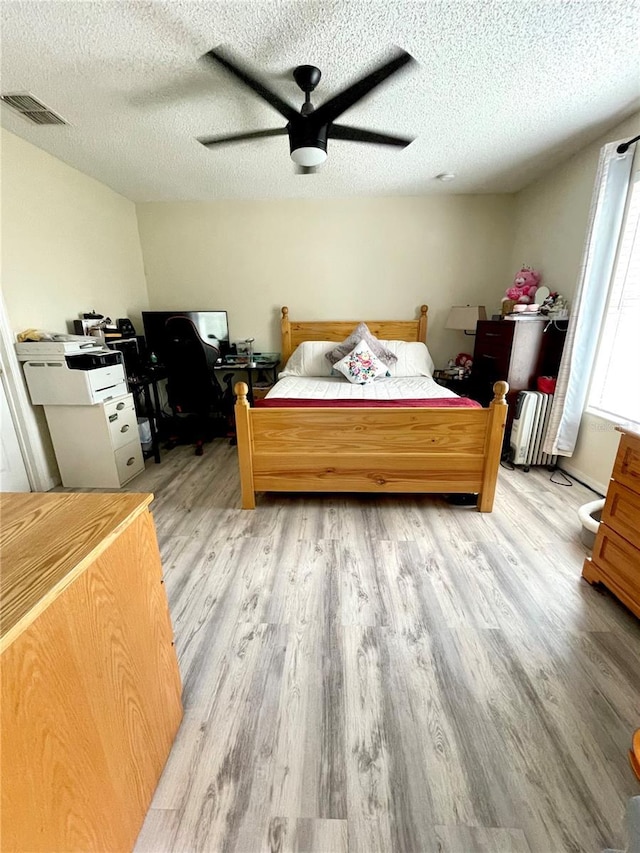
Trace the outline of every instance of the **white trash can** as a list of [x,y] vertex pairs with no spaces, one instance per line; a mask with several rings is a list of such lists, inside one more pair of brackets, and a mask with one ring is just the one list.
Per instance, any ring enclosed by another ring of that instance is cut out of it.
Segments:
[[605,499],[603,498],[588,503],[581,506],[578,511],[578,516],[582,525],[581,534],[581,542],[591,551],[594,545],[599,526],[602,513],[605,503]]
[[152,448],[152,439],[150,423],[148,418],[144,417],[140,417],[136,420],[138,421],[138,428],[140,441],[143,451],[148,453]]

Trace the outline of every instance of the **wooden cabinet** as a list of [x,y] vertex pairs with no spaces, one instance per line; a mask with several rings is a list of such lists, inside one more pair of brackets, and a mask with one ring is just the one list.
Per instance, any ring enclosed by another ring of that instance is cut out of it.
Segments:
[[585,559],[582,576],[591,583],[602,583],[639,617],[640,615],[640,436],[623,431],[606,500],[591,559]]
[[534,318],[531,319],[510,321],[478,321],[471,378],[474,398],[486,406],[493,397],[493,383],[499,380],[506,380],[509,384],[511,397],[515,397],[519,391],[530,388],[535,377],[541,351],[546,320]]
[[2,496],[2,629],[0,634],[2,709],[1,738],[2,823],[0,830],[0,849],[5,853],[68,851],[129,851],[133,847],[181,719],[181,688],[153,520],[147,508],[153,496],[141,494],[28,494]]

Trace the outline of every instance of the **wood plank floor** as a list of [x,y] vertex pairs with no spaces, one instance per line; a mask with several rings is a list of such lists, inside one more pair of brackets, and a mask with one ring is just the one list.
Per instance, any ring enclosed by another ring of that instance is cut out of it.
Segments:
[[134,481],[129,489],[155,491],[153,505],[184,686],[185,718],[136,847],[137,853],[216,851],[339,853],[565,853],[584,853],[622,844],[625,800],[640,792],[625,759],[632,731],[640,720],[640,623],[619,604],[580,580],[583,552],[575,509],[594,495],[579,484],[567,489],[550,483],[547,471],[501,471],[495,510],[489,515],[424,496],[261,496],[256,511],[240,511],[235,448],[218,439],[197,459],[190,448],[176,448]]

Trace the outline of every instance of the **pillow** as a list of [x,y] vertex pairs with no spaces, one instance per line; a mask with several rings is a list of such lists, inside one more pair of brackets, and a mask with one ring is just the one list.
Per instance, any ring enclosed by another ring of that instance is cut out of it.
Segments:
[[354,349],[343,358],[334,364],[333,369],[344,375],[352,384],[364,385],[372,383],[375,379],[387,375],[387,367],[373,352],[367,341],[363,339],[358,343]]
[[388,367],[397,360],[396,355],[376,338],[371,333],[365,323],[360,323],[353,332],[349,335],[345,341],[337,345],[325,355],[326,358],[332,366],[348,354],[363,340],[368,344],[371,351],[374,355]]
[[421,376],[431,377],[435,368],[428,349],[424,343],[420,342],[390,341],[379,341],[396,356],[396,361],[389,365],[389,376],[394,377]]
[[290,376],[331,376],[331,365],[324,356],[335,347],[335,342],[329,341],[308,341],[300,344],[291,355],[279,377]]

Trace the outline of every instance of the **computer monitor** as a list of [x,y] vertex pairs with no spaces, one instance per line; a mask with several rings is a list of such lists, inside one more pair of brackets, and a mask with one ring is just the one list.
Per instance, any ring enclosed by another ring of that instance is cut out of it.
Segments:
[[165,353],[168,339],[166,325],[168,319],[176,316],[189,318],[194,324],[203,342],[218,348],[223,356],[230,351],[227,311],[212,311],[143,311],[142,315],[148,356],[153,352],[161,363],[165,361]]

